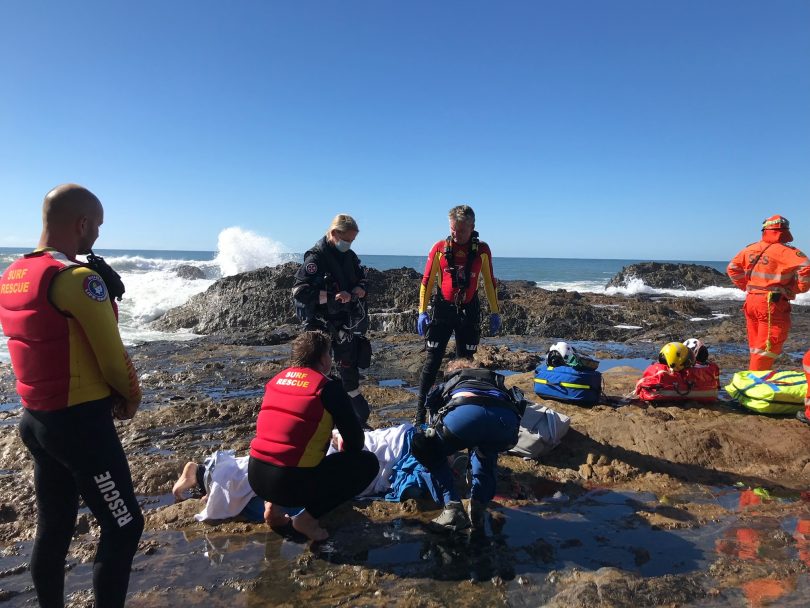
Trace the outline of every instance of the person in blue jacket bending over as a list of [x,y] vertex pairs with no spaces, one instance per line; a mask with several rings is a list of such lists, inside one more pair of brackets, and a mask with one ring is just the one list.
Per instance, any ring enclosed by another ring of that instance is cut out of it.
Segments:
[[[478,368],[470,359],[456,359],[447,366],[446,381],[438,386],[428,395],[426,403],[433,423],[424,434],[417,434],[412,441],[412,453],[431,473],[443,491],[443,512],[431,522],[431,527],[441,530],[456,531],[472,527],[479,530],[483,529],[487,503],[495,496],[497,456],[517,444],[519,424],[523,405],[522,395],[505,387],[502,375],[487,369]],[[467,513],[463,507],[460,496],[455,486],[448,456],[462,449],[469,449],[472,480],[471,496]]]

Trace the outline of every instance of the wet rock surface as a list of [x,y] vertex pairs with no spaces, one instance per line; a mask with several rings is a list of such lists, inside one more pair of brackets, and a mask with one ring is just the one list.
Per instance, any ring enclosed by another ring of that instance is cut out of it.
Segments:
[[291,298],[291,289],[298,264],[291,262],[274,267],[268,267],[220,279],[206,291],[191,298],[184,305],[170,310],[154,323],[155,328],[162,330],[190,329],[196,333],[207,334],[223,330],[238,331],[273,331],[277,326],[297,322]]
[[[745,342],[745,328],[736,319],[730,324],[728,316],[739,316],[740,303],[725,301],[708,301],[692,298],[640,295],[631,297],[544,290],[527,281],[502,281],[498,286],[502,320],[501,334],[564,339],[626,342],[647,341],[665,342],[695,335],[706,336],[714,342]],[[290,292],[298,265],[292,262],[271,268],[265,268],[221,279],[204,292],[193,297],[185,304],[169,311],[154,323],[155,329],[166,330],[190,329],[198,334],[215,334],[220,339],[255,345],[279,344],[289,339],[296,332],[297,320]],[[411,268],[384,270],[368,269],[370,284],[368,303],[370,330],[388,333],[410,333],[414,331],[417,316],[420,275]],[[723,284],[723,275],[710,268],[696,265],[650,263],[630,266],[612,280],[620,282],[641,266],[655,268],[650,276],[669,276],[660,282],[685,281],[693,288],[699,283]],[[810,325],[808,307],[795,307],[794,322],[806,328]],[[482,314],[481,325],[482,335],[489,335],[488,315]],[[481,292],[482,307],[486,310],[485,295]]]
[[189,280],[205,279],[205,273],[201,268],[186,264],[180,264],[175,270],[178,277]]
[[[500,459],[496,493],[483,534],[448,536],[429,531],[425,525],[439,510],[429,499],[392,503],[376,500],[344,505],[323,519],[331,540],[311,547],[271,531],[265,525],[240,521],[197,523],[192,516],[203,507],[197,498],[174,504],[170,488],[186,461],[199,462],[215,449],[248,450],[265,382],[284,367],[296,324],[275,325],[265,316],[266,325],[230,327],[238,313],[225,310],[219,326],[207,304],[197,303],[197,319],[213,328],[207,337],[191,342],[153,342],[131,349],[144,391],[144,404],[133,421],[117,424],[148,523],[133,568],[128,606],[309,606],[749,606],[751,597],[766,597],[774,605],[803,607],[810,581],[807,537],[799,531],[799,521],[810,521],[810,428],[789,417],[762,417],[740,411],[729,404],[642,404],[628,399],[645,361],[652,360],[663,341],[697,335],[707,341],[725,376],[747,364],[740,303],[583,295],[539,290],[529,283],[503,283],[505,318],[544,333],[486,338],[475,357],[483,366],[515,372],[506,381],[522,388],[527,397],[571,416],[571,429],[558,447],[535,462],[507,455]],[[19,417],[10,365],[0,363],[0,395],[9,406],[0,419],[0,594],[18,605],[35,605],[27,571],[36,518],[31,461],[15,430]],[[533,369],[553,339],[609,335],[618,318],[653,321],[631,336],[576,344],[579,349],[603,359],[605,393],[610,399],[590,409],[541,399],[533,395]],[[424,342],[413,334],[372,331],[374,354],[361,386],[372,408],[371,424],[378,428],[411,419],[415,406],[414,388],[424,359]],[[85,512],[81,517],[67,562],[68,606],[90,606],[89,583],[99,528]],[[794,307],[794,329],[779,366],[797,368],[808,332],[808,316],[803,307]],[[375,278],[379,285],[390,279],[385,304],[403,311],[410,301],[405,289],[414,277],[399,271]],[[224,300],[259,288],[255,286],[217,291]],[[731,315],[712,321],[691,321],[708,310]],[[263,274],[283,286],[287,271]],[[268,308],[289,306],[287,286],[284,297]],[[634,363],[607,368],[609,358]],[[585,329],[569,321],[571,315],[581,319]]]
[[718,286],[723,287],[734,287],[728,276],[711,267],[696,264],[644,262],[626,266],[607,283],[607,287],[627,287],[634,279],[640,279],[649,287],[661,289],[675,289],[696,290],[706,287]]

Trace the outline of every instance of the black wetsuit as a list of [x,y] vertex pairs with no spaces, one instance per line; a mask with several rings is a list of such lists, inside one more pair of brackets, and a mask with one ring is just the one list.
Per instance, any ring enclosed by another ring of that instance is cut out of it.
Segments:
[[[296,274],[293,290],[293,295],[299,316],[303,320],[305,330],[319,329],[328,332],[332,338],[332,350],[344,388],[347,392],[356,390],[359,386],[358,356],[361,340],[357,338],[364,335],[368,327],[364,298],[344,304],[335,301],[335,295],[342,290],[351,293],[356,286],[368,291],[365,272],[353,250],[341,253],[323,237],[305,254],[303,263]],[[319,304],[320,291],[327,291],[327,303]]]
[[36,537],[31,559],[31,573],[40,604],[43,608],[64,607],[64,574],[65,560],[74,530],[80,495],[100,525],[101,533],[93,570],[93,581],[97,608],[124,607],[132,561],[143,529],[144,521],[135,496],[128,463],[113,422],[111,397],[53,411],[23,410],[20,425],[20,436],[34,459],[34,478],[38,508]]

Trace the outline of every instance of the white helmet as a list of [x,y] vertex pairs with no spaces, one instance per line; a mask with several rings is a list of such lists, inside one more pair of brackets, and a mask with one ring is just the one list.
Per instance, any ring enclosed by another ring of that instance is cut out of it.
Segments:
[[573,353],[573,348],[569,346],[566,342],[561,341],[554,344],[549,348],[549,352],[556,351],[564,359]]
[[708,349],[700,339],[696,338],[690,338],[683,342],[685,346],[692,352],[694,359],[697,363],[705,364],[708,359]]
[[567,361],[573,353],[573,348],[569,346],[566,342],[557,342],[550,347],[546,358],[547,364],[554,367],[559,366],[568,365]]

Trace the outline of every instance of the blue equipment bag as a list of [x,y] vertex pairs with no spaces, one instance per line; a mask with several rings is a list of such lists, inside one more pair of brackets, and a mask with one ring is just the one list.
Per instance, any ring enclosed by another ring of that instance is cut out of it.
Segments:
[[594,405],[599,402],[602,391],[602,378],[601,373],[595,370],[578,369],[568,366],[549,366],[544,362],[535,369],[534,387],[535,393],[544,398],[582,405]]

